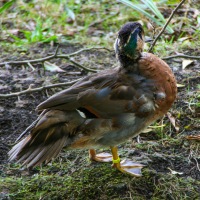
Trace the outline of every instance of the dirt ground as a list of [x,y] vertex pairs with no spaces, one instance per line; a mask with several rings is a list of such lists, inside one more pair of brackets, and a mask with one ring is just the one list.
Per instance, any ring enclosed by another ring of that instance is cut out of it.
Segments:
[[[87,159],[87,151],[77,151],[67,152],[63,151],[59,157],[47,166],[40,167],[30,170],[23,168],[21,169],[19,164],[9,163],[7,154],[18,136],[36,119],[37,115],[35,108],[38,104],[50,96],[66,87],[60,87],[22,95],[14,97],[0,98],[0,173],[1,177],[0,188],[0,199],[26,199],[28,194],[31,199],[189,199],[200,199],[200,159],[199,155],[200,149],[200,142],[192,140],[187,140],[186,136],[199,134],[200,126],[199,86],[200,82],[200,61],[194,61],[190,66],[185,69],[181,69],[181,59],[166,60],[174,72],[178,83],[185,86],[178,88],[178,97],[170,112],[176,121],[179,130],[177,132],[167,116],[154,124],[150,132],[141,134],[139,139],[134,138],[119,146],[120,156],[130,158],[146,165],[143,171],[143,177],[138,179],[123,175],[111,168],[109,164],[97,163],[90,163]],[[0,67],[0,94],[8,94],[24,90],[30,87],[35,88],[55,83],[75,80],[88,74],[87,72],[78,68],[64,59],[54,59],[49,62],[56,64],[66,72],[62,73],[45,71],[41,63],[37,63],[33,64],[34,70],[27,65],[15,65],[7,64]],[[76,61],[89,68],[92,67],[99,70],[109,68],[116,64],[114,53],[103,50],[90,50],[92,51],[82,53],[74,57]],[[5,50],[0,50],[0,62],[5,61],[35,59],[40,57],[44,57],[55,52],[56,46],[37,44],[30,47],[28,51],[24,52],[5,52]],[[59,53],[71,53],[83,47],[77,45],[62,44],[59,49]],[[189,54],[198,54],[199,51],[189,50]]]

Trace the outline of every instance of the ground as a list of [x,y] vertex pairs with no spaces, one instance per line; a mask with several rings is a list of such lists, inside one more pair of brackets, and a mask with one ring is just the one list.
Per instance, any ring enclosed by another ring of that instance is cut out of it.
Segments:
[[[48,164],[29,170],[14,162],[8,162],[8,153],[17,138],[37,117],[36,106],[53,94],[67,87],[68,86],[57,87],[53,88],[12,97],[0,97],[0,199],[95,199],[133,199],[140,200],[151,199],[155,200],[166,199],[172,200],[181,199],[195,200],[200,198],[200,142],[196,140],[187,139],[187,136],[194,135],[199,135],[200,125],[200,106],[199,102],[200,98],[200,63],[197,58],[189,65],[183,69],[182,58],[165,60],[173,70],[179,85],[177,98],[168,115],[154,123],[145,133],[141,133],[139,138],[134,138],[119,146],[120,158],[129,158],[145,165],[142,171],[143,176],[139,178],[129,176],[113,169],[109,163],[97,163],[89,161],[87,150],[83,151],[67,151],[63,150],[59,157]],[[72,81],[85,76],[91,72],[80,69],[76,65],[71,63],[68,59],[55,58],[48,61],[60,67],[65,72],[53,72],[46,70],[41,62],[32,64],[32,67],[26,64],[5,64],[0,67],[0,94],[6,94],[13,93],[25,90],[30,87],[35,88],[52,84]],[[11,47],[4,44],[0,50],[0,62],[17,60],[20,61],[45,57],[54,54],[58,43],[37,43],[29,44],[22,48]],[[82,52],[73,57],[75,61],[86,67],[101,70],[118,65],[113,50],[109,51],[105,49],[90,49],[92,50]],[[67,54],[72,53],[80,49],[86,48],[88,42],[82,43],[80,42],[72,43],[64,41],[60,43],[58,54]],[[161,57],[168,56],[178,44],[164,43],[162,39],[156,48],[155,53]],[[200,52],[198,48],[190,42],[181,46],[178,50],[188,55],[198,56]],[[107,44],[104,43],[100,46],[112,49],[111,43],[115,40],[111,37],[111,42]],[[100,149],[99,152],[105,151],[109,152],[109,149]],[[173,124],[172,120],[176,120],[176,125]],[[165,44],[166,52],[163,48],[163,44]],[[88,33],[93,36],[94,32]],[[95,31],[99,30],[99,26]]]

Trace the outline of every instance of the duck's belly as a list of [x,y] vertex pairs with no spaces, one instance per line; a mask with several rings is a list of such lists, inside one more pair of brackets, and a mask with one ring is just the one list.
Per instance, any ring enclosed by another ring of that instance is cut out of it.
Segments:
[[69,147],[67,144],[67,148],[71,149],[75,149],[100,148],[112,146],[115,146],[126,141],[128,139],[137,135],[148,126],[151,122],[150,118],[143,118],[137,117],[133,114],[131,113],[127,113],[129,114],[124,114],[112,119],[96,119],[86,120],[84,124],[81,128],[82,131],[75,136],[74,138],[71,138],[73,141]]

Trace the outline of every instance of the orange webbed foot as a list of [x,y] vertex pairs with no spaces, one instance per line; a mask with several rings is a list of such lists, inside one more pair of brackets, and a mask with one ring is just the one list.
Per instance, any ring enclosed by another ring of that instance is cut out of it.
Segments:
[[96,154],[95,150],[94,149],[90,149],[89,152],[89,154],[90,160],[100,162],[112,162],[112,155],[109,153],[104,152],[102,153]]
[[111,149],[113,157],[113,167],[116,168],[121,171],[121,172],[130,174],[130,175],[139,177],[142,176],[141,169],[145,166],[139,163],[136,163],[128,159],[124,160],[120,162],[120,157],[119,159],[117,147],[111,147]]
[[123,173],[127,173],[133,176],[139,177],[143,175],[142,174],[141,169],[145,166],[139,163],[133,162],[132,160],[126,159],[120,162],[120,160],[118,163],[113,160],[113,167],[119,170]]
[[126,159],[120,162],[120,159],[118,155],[117,148],[118,147],[111,147],[112,154],[106,153],[102,153],[96,154],[96,152],[94,149],[90,149],[89,151],[89,155],[90,159],[91,160],[99,162],[111,162],[112,160],[113,164],[112,167],[116,168],[117,169],[123,173],[127,173],[133,176],[139,177],[143,175],[142,174],[141,169],[145,166],[139,163],[133,162],[132,160],[128,159]]

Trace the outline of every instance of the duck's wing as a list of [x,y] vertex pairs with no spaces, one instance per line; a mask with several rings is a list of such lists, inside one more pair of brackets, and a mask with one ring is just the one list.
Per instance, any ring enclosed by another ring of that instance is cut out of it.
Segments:
[[110,118],[117,115],[122,113],[133,112],[140,114],[146,114],[150,112],[155,109],[154,100],[154,92],[153,81],[147,80],[143,77],[139,75],[133,74],[128,74],[121,73],[117,70],[109,70],[102,73],[92,75],[85,78],[75,84],[69,88],[58,93],[54,95],[45,101],[40,104],[37,108],[39,110],[45,110],[43,109],[53,110],[55,109],[64,111],[77,109],[91,116],[93,115],[100,118]]

